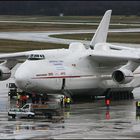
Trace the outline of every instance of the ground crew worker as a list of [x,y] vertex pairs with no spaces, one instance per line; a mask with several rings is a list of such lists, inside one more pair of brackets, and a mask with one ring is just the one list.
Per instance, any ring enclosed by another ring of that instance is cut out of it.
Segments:
[[60,99],[60,104],[63,109],[64,106],[64,98],[62,96]]
[[36,102],[36,94],[34,93],[32,93],[32,98],[31,96],[32,100],[32,103],[35,104]]
[[107,107],[107,109],[109,109],[110,103],[110,99],[105,99],[105,103]]
[[21,96],[18,92],[17,94],[17,99],[16,106],[19,107],[20,107],[20,100]]
[[137,101],[136,104],[136,114],[139,115],[140,115],[140,101]]
[[140,101],[137,101],[136,104],[136,106],[139,110],[140,108]]
[[64,98],[64,104],[66,108],[67,100],[66,95]]
[[26,104],[27,103],[27,99],[28,99],[26,95],[23,95],[22,98],[22,106]]
[[109,95],[110,88],[109,90],[108,88],[107,93],[105,97],[105,103],[108,111],[110,104],[110,93]]
[[70,107],[71,100],[68,96],[66,99],[66,107]]

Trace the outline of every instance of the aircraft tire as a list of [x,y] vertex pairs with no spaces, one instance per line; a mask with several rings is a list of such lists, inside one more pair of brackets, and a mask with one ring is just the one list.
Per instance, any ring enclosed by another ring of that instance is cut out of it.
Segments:
[[15,119],[16,115],[12,115],[12,118]]
[[29,117],[30,119],[34,117],[33,115],[28,115],[28,119]]

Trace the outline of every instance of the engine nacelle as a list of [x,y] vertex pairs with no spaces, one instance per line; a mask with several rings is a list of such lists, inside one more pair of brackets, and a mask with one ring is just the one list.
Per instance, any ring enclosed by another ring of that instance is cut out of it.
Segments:
[[11,70],[10,72],[9,68],[2,66],[0,66],[0,78],[1,82],[3,80],[8,80],[6,79],[10,78],[11,74]]
[[119,69],[117,70],[112,73],[112,77],[114,81],[120,84],[126,84],[132,81],[134,76],[132,72],[132,71],[125,69]]

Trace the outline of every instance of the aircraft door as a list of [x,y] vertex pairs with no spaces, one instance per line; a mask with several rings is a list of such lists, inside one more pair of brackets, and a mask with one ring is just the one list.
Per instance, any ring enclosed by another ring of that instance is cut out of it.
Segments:
[[56,78],[56,85],[53,85],[59,90],[63,89],[62,88],[63,83],[63,79],[59,78]]
[[62,86],[61,90],[64,90],[65,86],[65,78],[63,78],[62,81]]

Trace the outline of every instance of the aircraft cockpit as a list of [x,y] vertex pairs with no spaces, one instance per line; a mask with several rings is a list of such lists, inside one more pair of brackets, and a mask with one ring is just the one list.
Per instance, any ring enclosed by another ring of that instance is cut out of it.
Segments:
[[45,56],[42,54],[30,54],[28,58],[28,60],[41,60],[45,59]]

